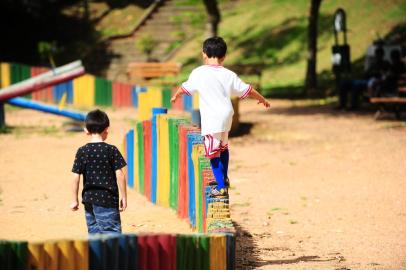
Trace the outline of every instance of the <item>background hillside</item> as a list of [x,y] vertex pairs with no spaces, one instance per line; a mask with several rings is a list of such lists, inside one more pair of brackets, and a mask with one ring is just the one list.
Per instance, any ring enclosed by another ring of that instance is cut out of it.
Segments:
[[[261,89],[264,93],[276,95],[286,93],[301,93],[305,75],[306,61],[307,35],[307,16],[310,1],[296,0],[274,0],[270,1],[254,0],[238,1],[233,10],[222,10],[223,19],[221,24],[219,33],[225,38],[229,46],[229,52],[226,64],[265,64],[261,80]],[[328,93],[332,86],[333,76],[331,72],[331,47],[334,42],[332,27],[333,16],[337,8],[342,7],[347,13],[348,41],[351,47],[351,58],[355,66],[355,72],[359,72],[362,67],[364,55],[368,45],[379,37],[400,41],[405,45],[406,23],[406,0],[361,0],[357,1],[347,0],[324,0],[321,5],[319,21],[318,54],[318,73],[322,86]],[[191,41],[179,51],[174,60],[185,63],[185,74],[198,63],[200,63],[200,47],[203,37],[201,36]]]
[[[50,63],[38,51],[38,44],[43,41],[56,44],[55,55],[56,63],[61,64],[77,59],[82,59],[90,72],[99,75],[107,74],[113,60],[132,56],[136,50],[135,43],[118,54],[112,49],[115,37],[130,33],[153,1],[129,0],[106,1],[98,0],[89,0],[89,10],[87,18],[83,6],[83,1],[74,0],[52,1],[41,1],[35,0],[29,5],[20,1],[0,3],[0,22],[4,29],[0,46],[0,61],[17,62],[32,65],[45,65]],[[259,84],[261,92],[274,96],[283,95],[292,96],[302,93],[306,64],[307,32],[307,18],[310,0],[220,0],[222,19],[218,33],[225,38],[229,46],[229,52],[226,64],[243,64],[264,65],[260,82],[256,76],[244,77],[248,81]],[[332,22],[334,13],[339,6],[347,12],[348,40],[351,47],[351,58],[355,68],[354,77],[361,73],[364,55],[368,45],[379,37],[402,43],[406,49],[406,0],[324,0],[321,5],[319,20],[318,55],[318,71],[320,88],[323,93],[331,94],[333,90],[334,80],[331,70],[331,47],[334,43],[333,39]],[[182,63],[183,69],[179,81],[186,79],[188,73],[201,62],[200,56],[201,44],[205,36],[204,22],[206,14],[201,0],[170,0],[177,6],[197,6],[195,17],[199,18],[199,22],[190,26],[195,36],[182,45],[177,41],[174,45],[179,48],[170,60]],[[174,20],[180,19],[175,16]]]

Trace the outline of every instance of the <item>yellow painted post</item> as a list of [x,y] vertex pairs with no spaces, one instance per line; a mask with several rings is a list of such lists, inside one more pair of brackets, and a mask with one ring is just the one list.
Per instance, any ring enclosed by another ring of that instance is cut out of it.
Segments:
[[196,93],[194,93],[192,97],[192,106],[194,110],[198,110],[199,108],[199,95]]
[[80,77],[73,80],[73,92],[74,90],[73,98],[73,104],[79,107],[90,107],[94,106],[95,102],[94,100],[95,98],[95,77],[91,75],[85,75]]
[[158,204],[164,206],[169,207],[170,182],[170,176],[169,141],[169,136],[168,115],[157,115],[158,127],[158,183],[157,196],[158,200]]
[[210,270],[226,270],[227,268],[226,251],[226,236],[224,235],[218,234],[220,235],[211,235],[210,238]]
[[86,79],[87,79],[86,84],[86,88],[87,106],[91,107],[95,105],[95,77],[91,75],[85,75]]
[[138,166],[139,161],[138,156],[138,140],[137,129],[135,125],[134,130],[134,141],[133,145],[134,149],[133,154],[133,168],[134,176],[133,174],[134,184],[134,189],[138,191],[139,191],[139,170]]
[[73,80],[73,104],[77,107],[83,106],[82,105],[82,100],[83,98],[82,89],[81,85],[82,87],[83,76]]
[[1,75],[0,73],[1,79],[1,83],[0,88],[6,87],[10,85],[10,67],[8,63],[1,63],[0,65],[1,71]]
[[74,269],[77,270],[87,270],[88,268],[89,262],[88,241],[86,240],[75,240],[73,244],[74,246]]
[[44,244],[42,243],[30,243],[32,242],[28,243],[28,260],[27,265],[28,269],[45,270],[46,270],[45,259],[46,258],[44,248]]
[[44,243],[45,259],[45,269],[50,270],[58,270],[58,248],[56,242],[54,242],[48,241]]
[[151,109],[155,107],[162,107],[162,91],[160,88],[156,87],[151,87],[149,88],[150,98],[150,107]]
[[62,240],[57,242],[58,252],[59,252],[58,261],[58,269],[61,270],[75,270],[74,260],[75,258],[73,241],[67,240]]
[[138,94],[138,111],[139,117],[137,118],[141,121],[148,120],[150,120],[152,116],[152,108],[157,107],[161,107],[162,105],[162,90],[156,87],[149,87],[147,91],[148,92],[142,92]]
[[141,121],[149,120],[151,117],[151,113],[149,107],[148,101],[149,99],[149,95],[148,91],[146,92],[142,92],[138,93],[138,119]]
[[198,231],[199,225],[202,221],[201,219],[200,221],[200,212],[203,211],[199,202],[199,197],[203,196],[202,195],[202,191],[200,186],[199,185],[199,166],[198,159],[201,154],[203,150],[203,145],[201,145],[195,144],[197,145],[193,145],[192,152],[192,157],[194,169],[195,190],[195,201],[196,215],[195,213],[196,221],[196,228]]

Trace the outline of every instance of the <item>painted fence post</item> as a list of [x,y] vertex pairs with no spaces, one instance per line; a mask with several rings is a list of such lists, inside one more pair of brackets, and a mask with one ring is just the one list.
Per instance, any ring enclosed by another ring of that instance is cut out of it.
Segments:
[[130,188],[134,188],[134,131],[132,128],[126,135],[126,155],[127,165],[128,185]]
[[157,115],[162,114],[166,114],[168,109],[164,108],[153,108],[152,111],[152,118],[151,123],[152,121],[151,137],[152,145],[151,143],[152,148],[151,155],[152,153],[151,184],[151,200],[155,205],[157,201],[157,176],[158,162],[157,133]]

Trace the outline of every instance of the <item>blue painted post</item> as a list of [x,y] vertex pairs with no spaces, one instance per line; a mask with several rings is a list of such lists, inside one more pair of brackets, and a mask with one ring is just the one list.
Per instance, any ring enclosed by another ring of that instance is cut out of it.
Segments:
[[184,110],[187,111],[192,111],[193,107],[193,97],[188,95],[184,95],[184,100],[183,98],[184,105],[183,103],[184,107]]
[[130,188],[134,188],[134,131],[132,128],[126,135],[126,147],[127,163],[128,181],[128,185]]
[[156,203],[157,195],[157,173],[158,167],[157,146],[157,124],[156,115],[162,114],[166,114],[168,109],[164,108],[153,108],[152,111],[152,127],[151,131],[152,143],[152,151],[151,178],[151,200],[154,204]]
[[235,235],[230,233],[227,233],[226,236],[226,248],[227,270],[234,270],[235,268],[235,243]]
[[122,234],[118,236],[118,245],[119,251],[118,255],[119,269],[122,270],[129,270],[129,243],[127,235]]
[[73,80],[71,80],[66,82],[65,81],[66,86],[67,98],[67,102],[68,104],[72,104],[73,102]]
[[112,235],[104,238],[104,241],[106,246],[106,250],[107,252],[105,258],[106,256],[106,270],[119,270],[119,244],[118,235]]
[[61,95],[60,93],[61,93],[62,84],[58,84],[53,87],[53,99],[54,103],[58,103],[60,99]]
[[89,270],[107,270],[106,265],[106,247],[103,241],[98,237],[94,237],[96,238],[89,239],[89,244],[88,242],[89,248]]
[[128,244],[127,242],[128,252],[127,254],[128,258],[128,270],[136,270],[138,266],[138,242],[137,235],[133,234],[128,234],[129,235],[126,235]]

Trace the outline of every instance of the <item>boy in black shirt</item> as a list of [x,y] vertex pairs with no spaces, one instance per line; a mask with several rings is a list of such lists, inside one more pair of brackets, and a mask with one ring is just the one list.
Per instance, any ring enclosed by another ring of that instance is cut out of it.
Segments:
[[[72,199],[71,209],[74,211],[78,210],[79,205],[78,198],[78,192],[80,179],[80,175],[83,175],[83,180],[82,203],[84,204],[86,220],[89,234],[100,233],[121,233],[121,223],[119,211],[123,211],[127,208],[126,185],[126,180],[122,168],[126,166],[126,162],[117,148],[104,142],[108,136],[109,119],[106,113],[100,110],[96,109],[87,114],[85,122],[86,125],[85,132],[91,136],[90,142],[78,149],[72,170],[74,176],[72,188]],[[119,204],[119,190],[121,195],[121,199]]]

